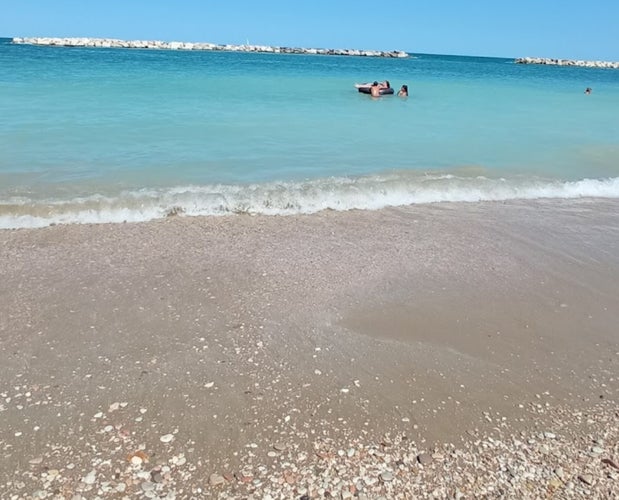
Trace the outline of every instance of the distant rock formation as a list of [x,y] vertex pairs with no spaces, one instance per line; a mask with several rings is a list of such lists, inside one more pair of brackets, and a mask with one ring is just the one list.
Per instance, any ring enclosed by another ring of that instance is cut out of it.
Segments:
[[619,69],[619,62],[594,61],[574,60],[543,58],[538,58],[527,57],[523,58],[517,58],[514,63],[521,64],[534,64],[549,65],[568,66],[611,69]]
[[72,47],[115,48],[170,50],[193,50],[249,52],[298,54],[309,54],[378,57],[403,58],[408,57],[408,53],[401,51],[388,51],[345,49],[330,49],[298,48],[257,45],[239,45],[185,42],[171,41],[133,40],[129,41],[116,39],[100,38],[60,38],[38,37],[17,37],[12,39],[14,44],[21,44]]

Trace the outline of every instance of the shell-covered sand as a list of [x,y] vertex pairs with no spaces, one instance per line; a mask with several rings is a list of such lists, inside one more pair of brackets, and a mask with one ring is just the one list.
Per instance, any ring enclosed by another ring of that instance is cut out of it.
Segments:
[[0,498],[429,498],[610,498],[619,494],[619,408],[617,401],[619,354],[619,201],[586,200],[426,205],[377,211],[325,212],[311,216],[194,218],[174,217],[152,223],[56,226],[44,229],[0,231]]

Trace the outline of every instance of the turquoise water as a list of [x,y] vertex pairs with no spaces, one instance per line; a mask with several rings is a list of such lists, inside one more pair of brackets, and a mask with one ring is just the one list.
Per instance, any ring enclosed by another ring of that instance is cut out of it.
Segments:
[[[375,209],[390,205],[457,200],[468,201],[540,197],[619,196],[619,70],[517,65],[510,59],[480,58],[418,54],[406,59],[327,56],[40,47],[0,43],[0,227],[42,226],[62,222],[112,222],[148,220],[174,212],[190,215],[244,212],[274,214],[309,213],[324,209]],[[389,79],[394,87],[409,84],[410,98],[387,96],[375,99],[355,91],[354,82]],[[593,87],[592,95],[583,95],[584,87]]]

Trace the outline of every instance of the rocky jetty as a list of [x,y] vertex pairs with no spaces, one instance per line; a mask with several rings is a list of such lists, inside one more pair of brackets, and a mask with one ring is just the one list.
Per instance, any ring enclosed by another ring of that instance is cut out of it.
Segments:
[[546,65],[569,66],[593,68],[615,69],[619,69],[619,62],[597,61],[572,60],[548,58],[541,58],[525,57],[523,58],[517,58],[514,63],[521,64],[537,64]]
[[124,40],[104,38],[61,38],[39,37],[15,37],[12,43],[48,46],[107,48],[147,49],[162,50],[197,50],[272,53],[331,55],[403,58],[408,57],[408,53],[401,51],[389,51],[345,49],[299,48],[277,46],[217,44],[205,42],[191,42],[140,40]]

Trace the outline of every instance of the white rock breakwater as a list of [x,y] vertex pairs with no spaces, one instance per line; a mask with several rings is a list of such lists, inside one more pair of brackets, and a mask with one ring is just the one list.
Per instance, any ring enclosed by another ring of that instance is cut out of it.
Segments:
[[408,53],[401,51],[389,51],[345,49],[299,48],[277,46],[217,44],[205,42],[191,42],[140,40],[124,40],[104,38],[62,38],[40,37],[15,37],[12,43],[48,46],[107,48],[149,49],[162,50],[195,50],[218,51],[250,52],[271,53],[302,54],[334,55],[353,56],[403,58],[408,57]]
[[619,69],[619,62],[597,61],[572,60],[548,58],[541,58],[525,57],[523,58],[518,58],[514,61],[518,64],[537,64],[546,65],[569,66],[593,68],[615,69]]

